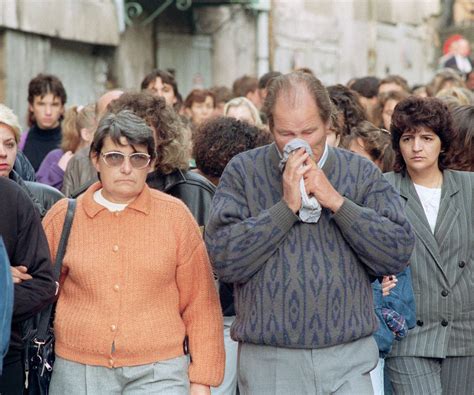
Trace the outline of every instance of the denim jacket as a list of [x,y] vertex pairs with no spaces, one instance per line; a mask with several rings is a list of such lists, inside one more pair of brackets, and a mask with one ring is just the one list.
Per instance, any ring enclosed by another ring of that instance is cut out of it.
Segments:
[[2,237],[0,237],[0,377],[2,373],[3,359],[7,352],[10,338],[11,323],[13,308],[13,286],[9,260]]
[[414,294],[413,292],[410,267],[408,266],[405,270],[397,275],[398,281],[396,285],[390,292],[388,296],[382,296],[382,288],[380,282],[377,280],[372,283],[373,295],[375,311],[379,321],[379,328],[373,335],[379,348],[379,356],[384,359],[391,350],[395,335],[388,326],[382,314],[382,309],[384,308],[392,310],[404,317],[409,330],[416,326],[416,315]]

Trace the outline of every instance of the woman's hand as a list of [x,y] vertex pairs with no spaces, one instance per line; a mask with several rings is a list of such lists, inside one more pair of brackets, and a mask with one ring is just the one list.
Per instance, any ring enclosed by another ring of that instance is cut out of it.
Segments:
[[395,275],[390,275],[392,276],[384,276],[381,284],[382,286],[382,292],[383,296],[387,296],[390,294],[390,290],[394,288],[396,285],[398,281]]
[[191,383],[190,386],[190,395],[209,395],[211,394],[210,387],[206,385],[195,383]]
[[27,273],[27,267],[25,266],[11,266],[12,279],[14,284],[19,284],[25,281],[32,279],[31,275]]

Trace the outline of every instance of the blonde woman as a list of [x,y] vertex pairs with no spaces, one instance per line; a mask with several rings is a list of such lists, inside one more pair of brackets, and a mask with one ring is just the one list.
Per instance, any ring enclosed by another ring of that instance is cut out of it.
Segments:
[[223,115],[238,119],[239,120],[245,121],[252,125],[262,128],[264,126],[262,121],[258,110],[252,102],[248,99],[244,97],[238,97],[231,100],[224,105]]

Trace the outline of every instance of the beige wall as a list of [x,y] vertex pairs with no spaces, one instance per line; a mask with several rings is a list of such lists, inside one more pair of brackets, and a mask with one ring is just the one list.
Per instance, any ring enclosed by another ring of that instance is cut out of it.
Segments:
[[331,1],[325,0],[273,0],[273,18],[274,68],[285,73],[297,67],[308,66],[327,84],[346,83],[350,78],[368,75],[375,75],[382,77],[389,73],[398,73],[406,77],[410,83],[427,82],[434,73],[435,42],[434,37],[435,33],[433,19],[439,11],[439,0],[335,0]]
[[104,45],[117,45],[119,40],[116,6],[113,0],[1,0],[0,5],[0,25],[12,29],[64,39]]

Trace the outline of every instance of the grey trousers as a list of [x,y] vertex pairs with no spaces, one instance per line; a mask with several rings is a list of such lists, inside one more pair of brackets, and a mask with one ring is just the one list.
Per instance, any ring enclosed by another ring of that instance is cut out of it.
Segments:
[[189,395],[189,386],[188,369],[189,363],[188,356],[180,357],[145,365],[117,368],[111,368],[81,364],[56,357],[49,391],[50,395],[66,395],[141,394]]
[[377,365],[379,357],[378,348],[374,338],[370,336],[350,343],[319,349],[308,350],[304,349],[292,349],[243,343],[239,343],[238,378],[239,391],[241,395],[312,394],[322,395],[333,394],[341,395],[368,394],[373,394],[370,372]]
[[237,365],[238,343],[230,338],[230,328],[235,319],[235,316],[230,316],[228,317],[224,317],[224,341],[226,357],[225,364],[225,375],[222,384],[218,387],[211,387],[211,395],[235,395],[237,392]]
[[474,356],[467,356],[465,357],[448,357],[444,359],[436,358],[410,357],[393,357],[387,358],[385,365],[393,387],[394,393],[406,395],[417,394],[444,395],[472,395],[474,392]]

